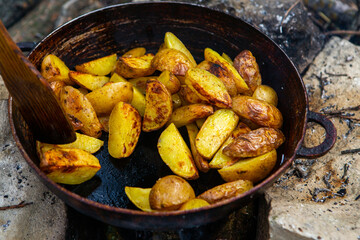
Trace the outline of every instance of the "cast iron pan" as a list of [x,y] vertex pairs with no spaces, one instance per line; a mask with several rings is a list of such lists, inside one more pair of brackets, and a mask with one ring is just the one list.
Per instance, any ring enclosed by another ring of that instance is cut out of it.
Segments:
[[[243,195],[200,209],[178,212],[164,212],[148,213],[137,210],[129,201],[124,192],[124,186],[151,187],[158,178],[172,173],[162,161],[157,151],[156,144],[161,131],[150,133],[141,133],[140,139],[134,153],[127,159],[114,159],[107,153],[107,145],[95,155],[100,161],[102,168],[94,178],[78,186],[67,186],[54,183],[38,168],[39,162],[35,149],[35,141],[11,99],[9,101],[9,114],[12,131],[18,146],[25,159],[48,188],[68,204],[83,213],[115,226],[141,230],[177,229],[194,227],[215,221],[225,217],[234,210],[243,206],[265,190],[269,186],[288,168],[297,154],[306,157],[316,157],[326,153],[333,146],[336,136],[336,131],[332,123],[322,115],[308,111],[308,102],[305,88],[299,73],[284,52],[271,40],[253,27],[239,19],[218,11],[195,5],[171,2],[137,3],[112,6],[89,13],[73,20],[54,31],[36,46],[29,55],[29,59],[39,68],[43,57],[47,54],[52,53],[60,57],[71,69],[77,64],[114,53],[121,54],[132,48],[141,46],[154,53],[163,41],[165,32],[171,31],[182,40],[192,53],[198,62],[202,61],[204,48],[209,47],[220,53],[225,52],[233,58],[242,50],[247,49],[251,51],[258,61],[263,79],[263,83],[272,86],[279,96],[279,107],[284,117],[283,131],[287,140],[278,150],[278,162],[271,175]],[[307,121],[315,121],[324,126],[327,132],[326,140],[319,146],[311,149],[301,147]],[[199,180],[189,181],[197,194],[223,183],[216,170],[200,175]],[[107,140],[107,134],[103,134],[102,139]]]

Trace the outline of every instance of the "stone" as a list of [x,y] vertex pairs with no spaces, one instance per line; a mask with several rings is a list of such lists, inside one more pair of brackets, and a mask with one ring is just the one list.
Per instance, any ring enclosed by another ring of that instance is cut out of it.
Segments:
[[[325,155],[316,159],[296,159],[291,169],[282,177],[266,193],[266,198],[270,208],[268,219],[270,239],[360,239],[360,228],[359,224],[360,214],[360,157],[358,153],[348,154],[342,154],[341,151],[359,148],[360,144],[360,130],[359,126],[360,118],[359,103],[360,83],[360,61],[358,57],[360,53],[360,48],[345,40],[334,36],[315,59],[303,78],[308,92],[310,109],[312,111],[326,113],[337,128],[337,140],[333,148]],[[324,137],[324,129],[309,122],[304,142],[305,146],[311,147],[321,142]]]
[[14,0],[10,1],[6,0],[0,0],[0,18],[3,22],[3,24],[7,27],[9,27],[15,23],[20,19],[28,12],[40,2],[40,0]]

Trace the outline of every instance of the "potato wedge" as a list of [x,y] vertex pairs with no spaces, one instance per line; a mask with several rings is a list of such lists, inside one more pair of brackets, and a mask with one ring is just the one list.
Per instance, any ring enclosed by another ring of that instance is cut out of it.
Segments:
[[141,77],[132,79],[129,79],[129,82],[133,84],[134,88],[135,86],[144,96],[146,93],[146,89],[147,81],[151,79],[153,80],[157,80],[158,76],[149,76],[145,77]]
[[152,60],[155,56],[152,54],[148,54],[138,57],[120,57],[118,61],[117,62],[115,72],[121,76],[125,78],[136,78],[141,77],[148,76],[154,73],[155,69],[151,64]]
[[230,75],[235,82],[236,87],[238,93],[243,93],[249,90],[249,88],[244,80],[234,67],[227,61],[223,58],[216,52],[210,48],[206,48],[204,51],[205,60],[219,65],[224,69],[229,72]]
[[276,163],[277,159],[277,154],[275,148],[274,150],[259,156],[251,158],[244,159],[239,161],[231,166],[225,167],[219,170],[218,171],[222,178],[227,182],[235,181],[241,179],[248,180],[256,183],[268,176],[268,175],[274,167]]
[[115,82],[113,83],[118,82],[128,82],[126,79],[114,72],[111,76],[110,80],[108,81],[111,82]]
[[204,118],[196,120],[196,124],[199,129],[201,129],[201,128],[205,122],[207,118]]
[[205,99],[201,98],[200,97],[197,93],[192,90],[186,85],[181,85],[180,91],[179,93],[182,98],[187,102],[190,103],[194,103],[194,104],[198,103],[202,103],[205,104],[210,102]]
[[253,187],[253,183],[251,181],[247,180],[238,180],[232,182],[226,183],[215,187],[206,191],[198,196],[197,198],[202,199],[203,199],[209,203],[212,204],[219,202],[223,200],[228,199],[239,196],[249,190]]
[[197,64],[195,60],[190,52],[182,42],[181,40],[176,37],[173,33],[169,32],[168,32],[165,34],[164,43],[167,49],[168,48],[176,49],[178,50],[185,54],[194,66]]
[[196,93],[201,96],[199,98],[205,99],[212,104],[220,108],[230,108],[232,104],[232,101],[230,96],[226,89],[226,88],[222,81],[214,75],[204,69],[194,68],[187,71],[185,81],[186,85]]
[[141,131],[141,117],[137,110],[129,104],[122,102],[118,102],[115,106],[110,115],[109,124],[109,131],[108,150],[110,155],[115,158],[124,158],[130,156],[134,150],[137,144]]
[[230,157],[238,157],[242,158],[251,157],[255,157],[266,153],[278,148],[285,140],[285,137],[282,132],[278,129],[265,127],[253,130],[234,139],[234,141],[228,145],[222,150],[224,154]]
[[173,94],[171,95],[173,104],[173,109],[176,109],[182,106],[183,103],[181,97],[180,98],[179,94],[175,93],[177,94]]
[[100,123],[102,127],[102,130],[108,133],[109,131],[109,120],[110,116],[108,115],[104,116],[99,116],[98,118]]
[[283,118],[281,113],[275,106],[264,101],[259,100],[255,98],[247,96],[241,96],[239,95],[233,98],[233,104],[232,109],[241,117],[250,120],[254,123],[260,126],[276,128],[280,128],[283,122]]
[[239,118],[232,110],[228,109],[218,109],[213,115],[209,116],[201,128],[196,138],[195,144],[198,152],[202,156],[207,159],[211,159],[216,152],[230,135],[237,125],[239,120]]
[[147,50],[143,47],[139,47],[131,49],[123,54],[122,57],[140,57],[144,55],[145,55],[146,51]]
[[125,192],[130,201],[137,207],[141,210],[146,212],[150,212],[153,211],[150,206],[149,197],[151,189],[152,188],[146,188],[132,187],[126,186],[125,188]]
[[69,69],[61,59],[56,56],[52,54],[48,54],[50,55],[45,56],[41,64],[41,75],[49,82],[58,81],[62,81],[66,83],[66,85],[74,85],[74,82],[69,78],[69,74],[70,70]]
[[171,95],[165,86],[160,82],[156,80],[149,80],[147,84],[146,93],[146,97],[145,95],[146,100],[145,111],[144,115],[143,120],[142,130],[146,132],[157,130],[164,126],[170,118],[172,114],[172,100]]
[[223,52],[221,56],[230,64],[233,65],[233,61],[232,60],[227,54]]
[[81,123],[80,131],[89,136],[97,138],[101,136],[101,130],[102,128],[95,111],[88,99],[78,90],[70,86],[65,86],[60,93],[60,103],[66,113],[67,113],[75,128],[77,127],[77,122]]
[[161,73],[157,80],[163,83],[168,89],[171,94],[173,94],[177,93],[180,89],[180,82],[174,74],[167,70],[165,70],[165,71]]
[[66,86],[66,83],[63,81],[52,81],[54,82],[50,82],[49,84],[52,90],[57,98],[58,99],[59,99],[60,93],[62,88]]
[[193,198],[195,199],[192,199],[186,202],[181,206],[179,210],[188,210],[195,209],[210,205],[208,202],[203,199]]
[[170,118],[169,123],[174,123],[177,128],[181,127],[194,122],[199,119],[207,117],[211,115],[214,111],[212,106],[203,104],[189,104],[191,105],[187,105],[180,107],[173,111],[173,113]]
[[278,102],[278,98],[277,94],[274,89],[269,86],[265,85],[259,85],[255,90],[252,96],[253,97],[259,100],[261,100],[271,104],[275,106],[276,107]]
[[94,75],[103,76],[110,74],[113,69],[114,69],[116,62],[117,58],[117,54],[114,54],[99,58],[98,58],[94,60],[80,64],[80,65],[75,66],[76,71],[90,74]]
[[109,77],[103,76],[97,76],[90,74],[79,72],[74,71],[70,71],[69,76],[71,80],[80,86],[87,89],[92,91],[96,89],[100,88],[109,82]]
[[128,82],[120,82],[114,83],[110,82],[104,86],[93,91],[85,95],[92,105],[95,111],[99,115],[109,115],[116,104],[121,101],[122,102],[130,103],[133,97],[133,91],[132,84]]
[[169,168],[177,175],[189,180],[193,179],[197,179],[199,177],[198,172],[193,160],[190,150],[186,144],[178,130],[174,124],[170,124],[161,134],[158,140],[157,147],[160,155],[162,159]]

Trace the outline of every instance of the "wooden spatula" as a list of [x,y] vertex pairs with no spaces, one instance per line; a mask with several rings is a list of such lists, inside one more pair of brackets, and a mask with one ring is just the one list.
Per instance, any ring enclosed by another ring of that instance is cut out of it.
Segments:
[[37,140],[48,143],[55,143],[60,144],[75,141],[76,137],[73,127],[66,117],[49,85],[32,63],[23,55],[21,51],[13,41],[2,22],[0,20],[0,73],[10,94],[23,117]]

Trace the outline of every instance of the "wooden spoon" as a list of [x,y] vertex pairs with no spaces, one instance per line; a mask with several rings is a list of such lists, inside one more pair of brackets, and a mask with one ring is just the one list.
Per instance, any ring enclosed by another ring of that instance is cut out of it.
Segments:
[[73,142],[76,138],[74,130],[72,126],[58,102],[47,81],[42,77],[40,73],[30,61],[23,55],[21,51],[13,41],[0,19],[0,72],[3,79],[8,90],[20,112],[37,140],[48,143],[55,143],[59,144]]

